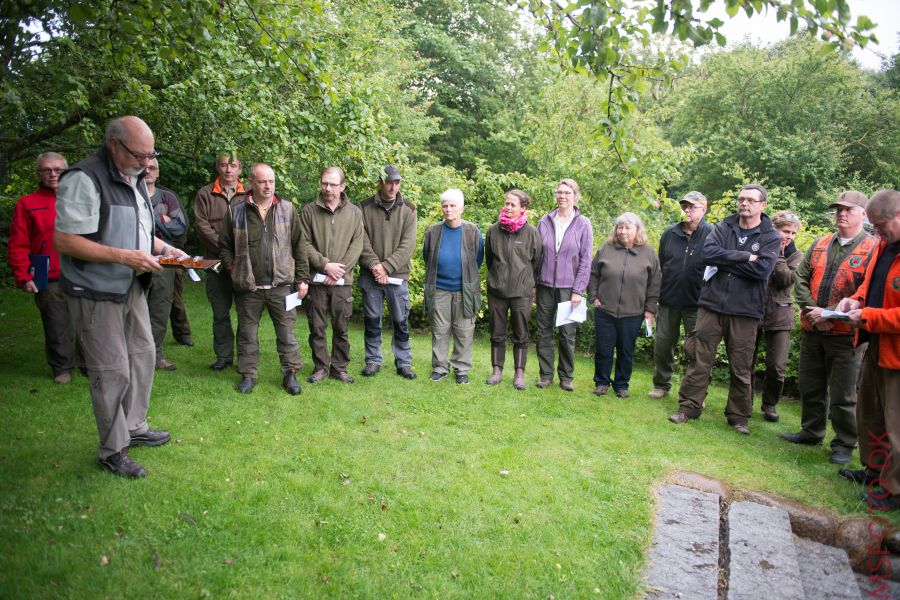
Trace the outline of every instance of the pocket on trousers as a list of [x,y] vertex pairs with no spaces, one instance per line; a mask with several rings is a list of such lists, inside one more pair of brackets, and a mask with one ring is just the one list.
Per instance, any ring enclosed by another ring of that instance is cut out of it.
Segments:
[[695,360],[696,340],[696,333],[692,331],[686,335],[684,343],[684,349],[687,356],[691,361]]

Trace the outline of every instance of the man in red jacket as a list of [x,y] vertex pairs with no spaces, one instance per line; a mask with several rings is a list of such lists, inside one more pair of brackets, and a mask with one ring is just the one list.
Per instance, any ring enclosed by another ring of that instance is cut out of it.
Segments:
[[[46,357],[56,383],[68,384],[71,380],[75,357],[66,302],[58,283],[60,272],[59,256],[53,245],[53,236],[56,213],[56,193],[60,174],[68,168],[67,161],[62,155],[48,151],[38,156],[36,165],[39,187],[36,191],[19,199],[14,210],[8,245],[8,261],[18,286],[26,293],[34,294],[36,304],[41,314],[44,332]],[[32,256],[38,264],[43,256],[49,257],[49,267],[46,274],[46,288],[41,270],[36,274],[32,268]]]
[[900,191],[889,189],[875,192],[866,206],[867,216],[881,239],[868,266],[865,279],[855,294],[839,303],[838,310],[849,313],[849,324],[859,328],[857,343],[869,342],[862,366],[862,374],[858,391],[857,416],[859,437],[860,459],[865,468],[857,471],[841,468],[840,475],[867,487],[860,495],[872,510],[900,510],[900,383]]

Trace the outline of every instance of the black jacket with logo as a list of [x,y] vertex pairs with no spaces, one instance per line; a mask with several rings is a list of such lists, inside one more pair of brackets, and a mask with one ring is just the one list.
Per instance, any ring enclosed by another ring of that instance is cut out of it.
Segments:
[[[766,214],[761,214],[761,222],[755,233],[751,234],[743,246],[746,250],[738,250],[738,238],[740,234],[739,215],[733,214],[716,224],[707,238],[703,248],[703,260],[706,265],[717,268],[717,272],[703,284],[698,306],[726,315],[761,319],[764,313],[767,283],[780,254],[781,235],[773,226]],[[755,261],[748,260],[752,253],[758,257]]]

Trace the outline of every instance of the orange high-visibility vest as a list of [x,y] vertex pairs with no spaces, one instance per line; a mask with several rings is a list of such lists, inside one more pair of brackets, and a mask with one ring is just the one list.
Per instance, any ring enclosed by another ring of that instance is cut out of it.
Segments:
[[[809,288],[817,306],[824,307],[834,306],[842,299],[853,295],[864,280],[867,267],[878,241],[872,236],[865,236],[838,265],[832,277],[828,278],[827,251],[836,234],[830,234],[822,237],[810,251],[810,264],[811,278]],[[836,319],[829,334],[849,334],[853,331],[848,325]],[[805,331],[815,331],[805,314],[801,313],[801,323]]]

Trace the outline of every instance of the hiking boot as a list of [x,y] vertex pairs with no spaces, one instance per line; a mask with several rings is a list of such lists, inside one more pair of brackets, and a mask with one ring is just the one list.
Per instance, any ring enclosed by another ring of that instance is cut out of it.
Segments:
[[675,424],[682,424],[686,423],[689,419],[687,415],[681,412],[676,412],[668,417],[669,421]]
[[331,372],[331,378],[336,379],[342,382],[346,383],[351,384],[355,382],[354,378],[344,371]]
[[762,411],[764,420],[770,422],[778,422],[780,417],[775,407],[776,406],[763,406]]
[[170,433],[166,430],[160,430],[148,429],[147,431],[140,434],[134,434],[130,436],[129,447],[142,446],[159,446],[167,443],[170,439]]
[[564,391],[571,392],[574,390],[573,383],[571,380],[561,380],[559,384],[560,388],[564,390]]
[[734,432],[744,435],[750,435],[749,427],[745,424],[737,424],[733,426]]
[[328,377],[328,373],[326,369],[320,369],[313,372],[308,378],[308,382],[314,384],[320,382],[324,380]]
[[486,381],[486,385],[497,385],[501,382],[502,378],[502,370],[498,367],[494,367],[493,373],[491,375]]
[[602,396],[607,394],[609,389],[609,385],[599,385],[595,387],[594,394],[598,396]]
[[215,371],[221,371],[232,365],[233,361],[220,358],[217,358],[215,362],[211,364],[209,368]]
[[71,376],[71,372],[67,371],[58,374],[53,377],[53,381],[57,384],[66,385],[70,383],[72,378]]
[[98,463],[103,467],[117,475],[130,478],[141,478],[146,477],[147,473],[145,469],[137,462],[128,456],[127,448],[106,458],[102,458],[98,459]]
[[448,376],[448,372],[440,372],[434,371],[430,376],[430,380],[435,382],[438,381],[442,380]]
[[173,371],[177,369],[176,365],[164,358],[160,358],[156,360],[155,367],[156,370]]
[[180,345],[191,347],[195,346],[191,336],[187,336],[182,338],[174,337],[175,341]]
[[407,365],[408,366],[401,366],[396,369],[397,374],[406,379],[411,380],[416,379],[416,374],[413,370],[412,367]]
[[378,373],[380,369],[380,364],[372,363],[366,363],[365,368],[361,371],[361,375],[365,377],[371,377]]
[[669,392],[670,391],[658,388],[655,388],[647,394],[649,398],[656,399],[660,399],[668,396]]
[[283,378],[283,387],[288,394],[292,395],[299,395],[303,391],[294,371],[288,371]]
[[517,368],[514,375],[513,386],[516,390],[524,390],[525,388],[524,369]]
[[619,398],[627,398],[629,397],[629,393],[627,389],[619,389],[615,390],[615,395]]
[[469,384],[469,379],[467,375],[468,374],[463,373],[461,374],[456,374],[456,375],[455,379],[457,384]]
[[836,464],[847,464],[850,462],[852,455],[852,451],[844,448],[834,448],[830,457],[830,462]]
[[251,393],[254,388],[256,384],[256,379],[246,376],[236,385],[235,389],[238,393],[247,394]]
[[838,470],[838,475],[860,485],[867,485],[880,477],[880,472],[866,468],[857,470],[852,470],[848,468],[842,468]]
[[550,379],[542,379],[544,378],[540,379],[535,383],[536,387],[541,388],[539,389],[544,389],[548,387],[552,384],[552,380]]
[[785,433],[780,435],[780,437],[791,443],[807,445],[817,445],[821,444],[821,440],[804,431],[801,431],[797,433]]
[[870,510],[891,511],[900,509],[900,501],[896,500],[890,496],[882,497],[878,494],[874,494],[870,492],[863,491],[859,494],[861,499],[868,504]]

